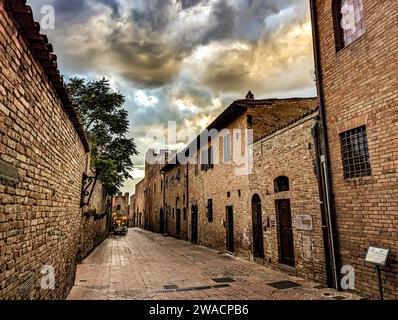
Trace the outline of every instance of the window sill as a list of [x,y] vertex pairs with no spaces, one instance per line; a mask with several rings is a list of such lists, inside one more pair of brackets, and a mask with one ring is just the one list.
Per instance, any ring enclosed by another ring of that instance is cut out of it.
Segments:
[[361,42],[365,41],[366,38],[367,40],[367,33],[364,33],[363,35],[358,38],[348,45],[336,51],[336,55],[338,56],[342,54],[348,50],[353,48],[354,44],[359,44]]

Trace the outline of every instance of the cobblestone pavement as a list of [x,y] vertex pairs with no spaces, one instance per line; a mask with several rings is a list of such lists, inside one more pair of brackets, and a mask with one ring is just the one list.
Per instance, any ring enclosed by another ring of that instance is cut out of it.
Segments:
[[[137,229],[131,229],[126,237],[108,239],[95,250],[82,264],[78,266],[75,285],[67,299],[72,300],[123,300],[127,299],[146,300],[178,300],[182,299],[203,300],[302,300],[359,299],[355,296],[335,291],[305,280],[274,271],[254,263],[232,257],[203,247],[160,235]],[[281,281],[291,281],[301,286],[285,289],[276,289],[268,284]]]

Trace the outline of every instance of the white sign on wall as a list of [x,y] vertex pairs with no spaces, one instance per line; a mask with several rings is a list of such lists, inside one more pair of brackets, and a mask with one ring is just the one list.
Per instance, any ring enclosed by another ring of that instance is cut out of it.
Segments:
[[295,222],[296,227],[298,230],[311,231],[313,230],[313,225],[312,216],[308,215],[297,215],[296,218],[296,224]]
[[367,253],[365,261],[368,262],[381,266],[385,266],[390,252],[390,249],[372,246],[370,246]]

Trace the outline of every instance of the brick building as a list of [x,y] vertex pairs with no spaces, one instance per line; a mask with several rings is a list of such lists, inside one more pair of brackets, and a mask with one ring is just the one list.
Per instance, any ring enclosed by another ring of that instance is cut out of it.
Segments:
[[[155,210],[145,210],[145,218],[157,225],[151,229],[165,232],[172,236],[200,244],[224,252],[230,252],[244,258],[314,280],[325,283],[327,279],[322,226],[322,213],[320,208],[316,164],[316,152],[313,134],[313,129],[317,122],[317,99],[279,99],[257,100],[249,93],[246,99],[236,101],[211,123],[203,133],[193,142],[161,168],[160,189],[153,188],[153,192],[148,192],[148,186],[153,185],[153,177],[158,176],[147,166],[145,177],[142,183],[146,187],[137,186],[135,198],[141,198],[145,202],[150,201],[159,206],[159,201],[163,195],[164,216],[157,215]],[[280,250],[282,229],[278,219],[283,212],[279,213],[275,201],[280,207],[288,201],[289,206],[290,229],[294,255],[290,261],[284,261],[286,251]],[[287,177],[290,189],[278,192],[273,188],[276,180]],[[237,153],[241,154],[253,150],[253,162],[238,162]],[[187,162],[180,161],[182,154],[187,158]],[[217,130],[220,134],[211,135],[212,130]],[[141,208],[148,208],[148,205],[141,204]],[[157,193],[157,197],[147,197]],[[252,149],[246,147],[252,144]],[[137,207],[136,212],[142,211]],[[252,138],[248,139],[252,131]]]
[[253,143],[254,165],[253,172],[250,177],[250,199],[251,203],[249,217],[251,221],[250,240],[252,252],[255,260],[263,260],[266,265],[321,283],[327,283],[325,252],[324,233],[322,228],[324,221],[319,201],[318,172],[316,168],[316,150],[314,144],[313,128],[317,126],[318,120],[318,111],[302,116],[291,124],[274,132],[269,133]]
[[[194,155],[198,165],[190,165],[189,176],[189,199],[191,216],[188,223],[195,228],[191,235],[195,239],[197,234],[199,243],[221,251],[233,252],[237,255],[248,259],[252,259],[251,238],[251,209],[250,172],[252,168],[252,162],[249,157],[249,145],[255,140],[279,127],[287,124],[304,114],[316,109],[317,103],[316,99],[280,99],[256,100],[249,94],[247,99],[235,101],[218,117],[206,128],[210,132],[214,129],[221,133],[217,144],[217,139],[200,139],[205,141]],[[212,158],[215,163],[210,162]],[[210,161],[204,162],[208,158]],[[238,158],[243,155],[242,159]]]
[[136,198],[134,193],[132,196],[130,196],[129,216],[129,226],[132,227],[136,227],[135,222],[136,224],[135,213],[135,202],[136,204],[135,198]]
[[116,213],[117,215],[121,215],[126,216],[124,215],[129,215],[130,209],[130,197],[129,193],[127,193],[124,195],[121,193],[118,194],[120,195],[113,197],[112,210],[112,212]]
[[189,192],[188,187],[188,171],[189,166],[180,164],[176,160],[172,160],[173,163],[168,164],[162,168],[162,172],[164,181],[164,205],[163,205],[165,214],[159,222],[160,225],[163,231],[173,236],[184,240],[188,240],[188,232],[189,228],[188,223],[188,210],[189,206],[188,199]]
[[322,0],[311,0],[315,54],[323,131],[325,144],[323,148],[326,188],[330,190],[328,208],[331,221],[330,226],[334,244],[330,254],[335,256],[336,284],[339,285],[341,267],[348,265],[355,268],[355,290],[372,298],[378,297],[378,288],[374,265],[364,261],[369,245],[392,249],[387,266],[381,269],[385,297],[392,299],[398,298],[398,266],[397,262],[398,246],[398,129],[398,26],[397,22],[398,2],[394,0],[346,0],[342,1]]
[[[81,204],[84,173],[91,175],[89,164],[89,145],[68,97],[57,67],[56,58],[46,36],[39,33],[40,27],[34,22],[31,10],[23,0],[13,1],[0,0],[0,299],[65,299],[73,284],[76,265],[82,257],[94,247],[105,232],[102,212],[94,211],[96,207],[102,211],[105,207],[99,183],[90,207]],[[51,291],[41,287],[42,271],[51,271],[53,267],[56,287]]]
[[142,179],[135,187],[134,201],[134,205],[133,212],[129,215],[133,214],[134,224],[132,224],[136,227],[143,228],[145,225],[145,184],[144,186],[145,179]]
[[165,229],[166,217],[164,210],[164,203],[163,180],[161,169],[167,162],[168,157],[170,156],[168,150],[159,150],[149,149],[146,154],[145,169],[145,191],[144,195],[145,199],[145,224],[147,230],[158,232],[163,232],[162,228]]

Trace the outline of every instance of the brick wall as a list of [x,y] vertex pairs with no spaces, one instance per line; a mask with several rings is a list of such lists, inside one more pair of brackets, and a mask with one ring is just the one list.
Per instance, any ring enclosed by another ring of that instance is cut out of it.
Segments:
[[[232,164],[224,164],[223,159],[223,138],[220,138],[219,148],[215,152],[219,151],[220,159],[220,164],[215,164],[213,168],[203,172],[199,164],[199,174],[195,175],[195,169],[193,165],[190,166],[190,190],[189,199],[191,206],[194,202],[198,207],[199,213],[199,243],[214,249],[222,251],[227,251],[227,232],[225,227],[226,217],[226,207],[229,206],[233,207],[234,223],[234,236],[235,254],[249,259],[249,243],[247,235],[248,231],[249,220],[247,200],[249,197],[249,176],[236,174],[235,169],[242,166]],[[233,130],[240,129],[242,134],[245,135],[244,131],[247,127],[246,118],[246,112],[224,125],[224,129],[229,129],[231,133],[230,137],[232,142],[234,137]],[[213,207],[213,221],[209,223],[207,215],[208,199],[212,199]],[[242,151],[247,146],[242,138]],[[231,160],[232,158],[234,144],[231,142]],[[208,148],[207,144],[202,150]]]
[[[187,177],[186,173],[187,167],[186,165],[177,164],[165,173],[165,186],[166,190],[165,195],[165,201],[166,215],[167,233],[181,239],[188,240],[188,224],[187,213],[184,217],[184,208],[188,213],[187,200]],[[178,214],[179,216],[180,231],[177,233],[178,223]]]
[[135,194],[131,196],[130,197],[129,217],[129,226],[132,227],[136,227],[136,215],[135,211],[136,205],[136,198]]
[[[323,86],[330,151],[330,157],[337,218],[341,265],[352,265],[356,272],[355,286],[359,293],[375,298],[379,297],[374,266],[364,261],[368,245],[388,246],[392,251],[388,267],[382,269],[383,283],[386,297],[392,299],[398,298],[398,265],[397,261],[398,247],[398,81],[398,26],[397,22],[398,2],[394,0],[363,0],[366,34],[341,51],[336,50],[332,10],[332,1],[318,0],[315,5],[318,15]],[[339,133],[362,125],[366,125],[372,174],[368,177],[344,180]]]
[[100,244],[108,237],[109,227],[111,216],[111,198],[107,195],[102,183],[98,180],[95,186],[89,205],[83,208],[83,218],[82,223],[83,223],[81,239],[81,244],[79,247],[79,260],[82,260],[86,257]]
[[[213,140],[212,144],[214,155],[218,154],[220,162],[202,172],[200,163],[198,167],[198,174],[195,173],[195,165],[189,164],[187,177],[187,166],[178,164],[170,164],[165,167],[165,199],[167,218],[168,233],[183,239],[192,239],[192,206],[198,206],[198,243],[223,252],[227,251],[227,242],[226,215],[227,207],[232,207],[234,220],[233,232],[234,236],[234,251],[236,255],[248,259],[252,258],[251,236],[252,232],[251,200],[252,196],[249,182],[250,176],[246,174],[237,174],[236,170],[245,166],[233,163],[224,163],[224,138],[220,137],[218,147]],[[235,130],[240,130],[241,137],[240,144],[242,152],[246,149],[245,129],[253,129],[253,134],[255,139],[274,131],[281,126],[286,125],[316,108],[317,103],[316,99],[295,99],[281,100],[273,99],[271,100],[241,100],[234,103],[210,125],[209,129],[217,128],[219,130],[228,129],[230,133],[231,145],[231,159],[233,159],[236,136]],[[208,215],[208,202],[210,198],[212,202],[213,219],[209,222]],[[181,210],[180,233],[176,232],[177,220],[177,209]],[[206,150],[210,146],[206,144],[192,157],[200,159],[200,150]],[[146,181],[151,180],[150,175],[146,173]],[[184,208],[186,208],[186,221],[184,217]]]
[[145,224],[145,178],[138,183],[137,184],[135,188],[135,205],[133,213],[134,216],[135,214],[135,224],[134,224],[136,227],[143,228]]
[[[103,223],[84,218],[80,205],[83,173],[87,172],[89,161],[87,154],[88,145],[77,122],[75,115],[71,115],[71,109],[62,103],[45,70],[32,53],[32,49],[25,40],[25,36],[5,7],[5,2],[0,0],[0,164],[2,176],[0,182],[0,299],[65,299],[74,282],[76,263],[99,242],[98,237],[103,231]],[[41,288],[42,268],[47,265],[52,266],[55,272],[55,290],[45,290]],[[102,199],[95,199],[95,203],[100,208]]]
[[[280,225],[276,203],[277,199],[290,199],[293,230],[295,265],[295,269],[289,271],[301,277],[326,284],[325,258],[317,178],[315,168],[315,153],[312,134],[312,129],[316,122],[317,112],[299,121],[291,126],[277,132],[255,143],[253,147],[254,159],[254,168],[253,173],[250,177],[250,184],[251,196],[258,194],[261,200],[263,237],[265,257],[265,263],[273,268],[287,270],[279,264],[281,260],[280,235]],[[290,191],[283,194],[275,193],[274,182],[281,175],[289,178]],[[303,227],[297,223],[297,219],[304,216],[313,225]],[[253,244],[253,234],[250,230],[250,239]]]
[[128,215],[129,213],[129,207],[130,197],[129,193],[126,193],[124,196],[121,192],[118,196],[113,197],[113,201],[112,208],[113,213],[117,213],[119,215]]
[[168,156],[166,150],[154,151],[156,150],[150,149],[146,152],[145,177],[144,181],[145,189],[145,217],[146,221],[145,225],[147,230],[158,232],[160,231],[160,217],[163,206],[164,195],[163,192],[162,178],[161,170],[165,164]]

